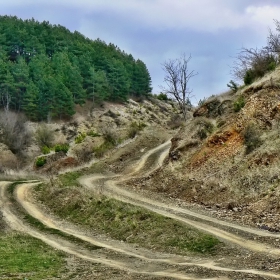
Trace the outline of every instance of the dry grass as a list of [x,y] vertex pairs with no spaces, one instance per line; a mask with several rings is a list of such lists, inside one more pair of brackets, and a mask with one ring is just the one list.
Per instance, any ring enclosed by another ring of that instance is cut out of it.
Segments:
[[107,234],[112,238],[138,244],[147,248],[176,253],[186,254],[187,252],[206,253],[214,253],[219,243],[217,239],[207,234],[202,233],[195,229],[184,225],[179,222],[175,221],[139,207],[101,196],[96,197],[94,194],[77,187],[67,187],[61,184],[60,186],[57,185],[53,188],[46,186],[41,187],[37,192],[42,203],[43,203],[57,215],[62,218],[84,227],[94,228],[98,232]]

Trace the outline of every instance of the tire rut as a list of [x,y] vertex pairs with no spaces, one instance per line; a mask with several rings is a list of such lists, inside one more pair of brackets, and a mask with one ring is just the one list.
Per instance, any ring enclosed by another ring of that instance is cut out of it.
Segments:
[[[64,244],[55,240],[49,236],[35,230],[21,221],[13,212],[6,193],[6,189],[10,182],[0,182],[0,207],[2,210],[4,218],[13,229],[27,233],[36,238],[40,239],[51,246],[68,253],[89,261],[100,263],[105,265],[134,273],[153,276],[166,277],[177,279],[202,279],[179,271],[185,267],[198,267],[215,271],[249,274],[280,279],[280,275],[263,271],[251,269],[236,269],[220,266],[215,262],[204,259],[198,261],[194,261],[182,256],[171,257],[166,255],[164,259],[160,254],[137,248],[137,252],[132,246],[120,244],[117,242],[103,241],[66,226],[62,221],[49,216],[46,214],[29,199],[30,192],[36,183],[25,183],[18,186],[15,190],[14,194],[17,201],[24,209],[27,213],[49,227],[71,235],[91,244],[109,250],[109,254],[104,257],[100,256],[96,257],[96,253],[81,251],[77,245],[73,244]],[[171,143],[166,142],[158,147],[149,151],[144,155],[130,174],[125,176],[125,179],[120,179],[119,176],[111,177],[96,175],[81,178],[80,183],[86,187],[96,191],[99,183],[105,184],[103,190],[106,195],[114,197],[125,202],[144,207],[165,216],[172,218],[193,226],[201,230],[206,231],[218,237],[253,251],[263,252],[276,255],[280,255],[280,250],[254,242],[243,239],[238,236],[220,229],[216,227],[207,225],[182,216],[185,215],[205,221],[209,220],[217,226],[225,226],[234,228],[252,234],[263,236],[278,236],[273,234],[269,235],[263,235],[260,231],[225,222],[178,207],[172,206],[167,206],[162,203],[140,196],[117,187],[123,181],[129,179],[144,169],[147,161],[150,156],[157,154],[159,158],[153,164],[149,173],[162,164],[168,152]],[[110,259],[110,251],[126,257],[126,259],[133,258],[143,261],[146,264],[154,264],[147,269],[141,264],[141,269],[137,268],[133,265],[133,259],[129,262],[122,262]],[[219,277],[210,279],[229,279]]]

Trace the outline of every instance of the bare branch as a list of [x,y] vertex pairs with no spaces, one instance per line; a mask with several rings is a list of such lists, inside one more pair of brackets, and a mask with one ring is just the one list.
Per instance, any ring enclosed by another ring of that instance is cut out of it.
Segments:
[[187,58],[184,53],[179,59],[170,60],[166,61],[162,64],[162,68],[165,73],[164,81],[166,85],[165,87],[161,87],[164,93],[171,96],[175,98],[179,105],[181,110],[182,110],[184,119],[186,120],[187,108],[190,101],[192,91],[188,87],[189,80],[194,76],[199,74],[193,71],[188,71],[188,64],[191,59],[191,55]]

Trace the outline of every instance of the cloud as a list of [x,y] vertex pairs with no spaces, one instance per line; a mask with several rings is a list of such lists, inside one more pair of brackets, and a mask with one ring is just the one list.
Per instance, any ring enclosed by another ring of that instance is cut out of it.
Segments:
[[237,0],[233,1],[215,0],[190,0],[186,1],[178,0],[120,0],[116,1],[108,0],[59,0],[42,0],[38,1],[30,0],[26,0],[22,2],[11,0],[2,5],[1,9],[5,11],[5,8],[26,7],[42,6],[52,8],[54,13],[56,10],[62,12],[61,17],[64,9],[71,10],[84,15],[98,16],[100,14],[113,17],[133,25],[148,29],[152,28],[159,31],[168,30],[195,30],[201,32],[217,32],[221,30],[232,29],[238,29],[251,27],[258,29],[271,24],[273,18],[280,18],[280,9],[278,5],[269,5],[266,3],[274,3],[277,1],[267,1],[264,5],[264,1],[252,0]]
[[193,79],[191,86],[199,97],[219,92],[226,89],[226,84],[230,79],[230,65],[233,58],[241,47],[260,47],[266,44],[266,39],[268,32],[268,27],[274,28],[273,19],[280,19],[280,5],[279,0],[235,0],[231,1],[219,0],[122,0],[115,1],[109,0],[27,0],[23,1],[9,0],[1,3],[1,14],[15,15],[25,19],[33,17],[40,21],[46,20],[53,24],[61,24],[72,31],[76,30],[92,39],[99,38],[107,43],[114,43],[127,53],[131,53],[135,57],[144,61],[151,73],[155,92],[159,92],[158,85],[162,84],[163,76],[161,64],[164,60],[179,57],[181,53],[192,54],[191,68],[200,73]]

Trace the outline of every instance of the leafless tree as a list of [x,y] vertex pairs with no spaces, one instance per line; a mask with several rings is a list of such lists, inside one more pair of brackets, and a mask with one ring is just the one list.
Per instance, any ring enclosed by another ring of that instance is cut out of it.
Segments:
[[184,119],[185,121],[187,118],[187,112],[190,101],[192,91],[188,87],[189,80],[194,76],[199,74],[193,70],[189,72],[188,64],[191,59],[191,54],[188,58],[184,53],[180,58],[175,59],[166,61],[162,64],[162,68],[165,73],[164,81],[167,87],[162,86],[163,93],[164,93],[175,98],[179,106],[182,111]]
[[280,21],[274,20],[276,27],[276,34],[269,28],[269,34],[267,38],[267,46],[260,48],[242,48],[237,55],[231,71],[233,78],[239,80],[243,80],[247,72],[250,70],[253,74],[255,78],[264,76],[263,75],[267,72],[274,69],[279,62],[280,46]]
[[4,112],[0,112],[0,142],[2,142],[7,145],[12,152],[16,154],[21,154],[22,150],[28,145],[30,141],[31,135],[26,126],[26,121],[23,115],[19,114],[10,111],[6,111]]
[[278,20],[274,20],[274,22],[276,26],[276,31],[278,32],[274,33],[270,28],[269,30],[269,34],[267,38],[267,45],[266,49],[270,52],[279,55],[280,51],[280,23]]
[[242,48],[240,51],[237,55],[236,59],[232,68],[232,74],[235,79],[239,80],[243,80],[245,76],[247,71],[251,69],[252,70],[254,71],[256,77],[261,77],[268,71],[272,69],[269,69],[271,63],[277,63],[277,57],[266,47],[260,49],[256,48]]

